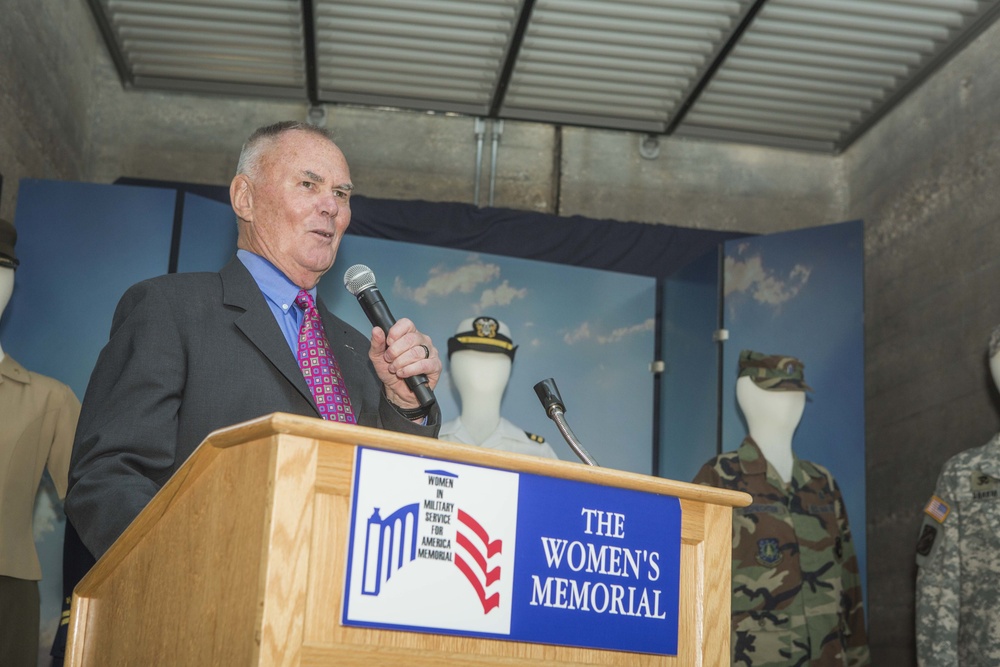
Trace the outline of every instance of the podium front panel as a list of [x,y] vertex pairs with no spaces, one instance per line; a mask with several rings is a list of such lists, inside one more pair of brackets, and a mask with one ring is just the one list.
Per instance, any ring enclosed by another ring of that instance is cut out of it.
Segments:
[[[748,495],[662,479],[277,413],[212,434],[169,481],[75,590],[66,664],[104,666],[146,664],[429,666],[435,665],[607,665],[630,667],[721,665],[730,663],[730,585],[732,508],[750,503]],[[401,607],[391,617],[369,615],[385,604]]]

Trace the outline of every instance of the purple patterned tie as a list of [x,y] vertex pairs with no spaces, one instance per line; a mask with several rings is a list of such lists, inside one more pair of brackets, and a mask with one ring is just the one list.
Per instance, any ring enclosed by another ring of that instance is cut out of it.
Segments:
[[294,302],[302,309],[304,314],[300,330],[297,356],[301,371],[314,397],[317,406],[324,419],[355,424],[355,419],[339,367],[330,349],[318,311],[310,294],[302,289]]

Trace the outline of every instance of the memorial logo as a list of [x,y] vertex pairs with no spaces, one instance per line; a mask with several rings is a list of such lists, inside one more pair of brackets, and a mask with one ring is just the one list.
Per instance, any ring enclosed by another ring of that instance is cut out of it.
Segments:
[[496,557],[503,554],[503,539],[492,539],[488,530],[471,514],[455,506],[454,502],[446,500],[445,489],[452,490],[460,476],[443,469],[424,470],[428,487],[435,492],[432,496],[399,508],[383,519],[377,506],[368,519],[364,552],[362,594],[377,596],[393,574],[418,559],[451,563],[461,572],[476,595],[485,614],[498,607],[501,600],[498,583],[503,571]]
[[398,623],[406,626],[435,627],[503,634],[509,633],[511,610],[511,579],[516,538],[517,474],[416,457],[391,455],[375,450],[361,450],[355,497],[349,585],[350,606],[345,620]]

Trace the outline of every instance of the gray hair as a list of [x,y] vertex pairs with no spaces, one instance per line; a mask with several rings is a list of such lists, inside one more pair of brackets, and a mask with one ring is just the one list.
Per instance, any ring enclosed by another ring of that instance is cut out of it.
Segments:
[[333,143],[332,134],[324,128],[309,124],[305,122],[287,120],[257,128],[249,137],[244,144],[238,161],[236,173],[255,177],[261,156],[274,140],[284,133],[290,131],[305,131],[324,138]]

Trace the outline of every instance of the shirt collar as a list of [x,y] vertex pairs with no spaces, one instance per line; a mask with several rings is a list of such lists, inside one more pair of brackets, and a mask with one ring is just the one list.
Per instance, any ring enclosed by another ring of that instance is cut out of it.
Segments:
[[[300,288],[288,279],[280,270],[267,260],[260,256],[244,249],[240,249],[236,253],[238,257],[251,274],[264,296],[283,311],[288,312],[290,306],[294,303]],[[314,286],[311,290],[307,290],[315,301],[317,288]]]
[[759,474],[766,474],[767,470],[768,464],[755,441],[750,436],[746,436],[737,451],[740,464],[744,474],[748,475]]
[[987,451],[979,470],[993,477],[1000,477],[1000,433],[998,433],[988,442],[985,448]]
[[26,369],[13,359],[10,354],[6,354],[0,364],[0,384],[7,379],[19,382],[23,384],[30,384],[30,376]]
[[[763,455],[757,443],[748,434],[739,447],[738,454],[741,469],[745,475],[765,475],[775,488],[784,488],[785,484],[780,478]],[[790,482],[795,481],[800,487],[804,485],[813,477],[823,477],[822,473],[810,462],[799,458],[792,452],[793,462]]]

